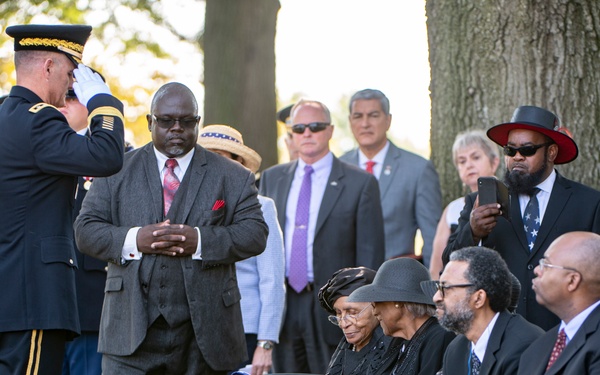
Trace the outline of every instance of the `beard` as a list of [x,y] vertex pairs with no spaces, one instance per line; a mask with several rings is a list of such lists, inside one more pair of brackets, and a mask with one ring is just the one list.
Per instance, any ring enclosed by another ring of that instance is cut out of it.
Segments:
[[540,168],[536,171],[532,173],[524,173],[517,171],[510,171],[507,167],[504,177],[504,182],[507,186],[510,193],[530,195],[533,195],[533,190],[542,180],[548,168],[548,160],[547,153],[544,153],[544,159]]
[[439,323],[447,330],[454,332],[458,334],[465,334],[471,327],[472,323],[474,319],[474,312],[469,308],[467,298],[457,305],[454,311],[449,311],[444,308],[444,312],[443,316],[439,319]]

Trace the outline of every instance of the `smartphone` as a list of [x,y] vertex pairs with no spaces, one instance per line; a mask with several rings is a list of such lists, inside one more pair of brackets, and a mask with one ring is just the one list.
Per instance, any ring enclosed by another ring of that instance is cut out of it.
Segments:
[[506,218],[506,220],[510,221],[510,195],[506,186],[503,182],[494,177],[478,177],[478,185],[479,205],[482,205],[494,203],[499,203],[501,206],[502,216]]

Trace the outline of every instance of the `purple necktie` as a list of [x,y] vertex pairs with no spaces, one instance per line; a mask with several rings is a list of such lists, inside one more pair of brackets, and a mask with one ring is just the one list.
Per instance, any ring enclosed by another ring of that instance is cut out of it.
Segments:
[[291,251],[290,268],[288,276],[288,283],[295,291],[299,293],[305,288],[308,283],[307,258],[307,236],[309,220],[309,215],[311,195],[311,175],[314,171],[311,166],[307,165],[304,168],[305,173],[300,190],[296,211],[295,223]]
[[176,159],[167,159],[165,165],[167,169],[164,176],[163,183],[164,212],[164,215],[167,216],[173,200],[173,198],[177,190],[180,185],[180,181],[174,172],[174,168],[179,165]]

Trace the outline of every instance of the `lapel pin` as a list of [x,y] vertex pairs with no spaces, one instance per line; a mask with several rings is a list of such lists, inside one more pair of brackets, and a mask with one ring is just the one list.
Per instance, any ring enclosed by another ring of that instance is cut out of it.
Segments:
[[386,175],[390,175],[391,173],[391,165],[390,167],[389,165],[385,167],[384,174]]
[[338,182],[337,184],[337,181],[333,181],[329,184],[332,186],[337,186]]

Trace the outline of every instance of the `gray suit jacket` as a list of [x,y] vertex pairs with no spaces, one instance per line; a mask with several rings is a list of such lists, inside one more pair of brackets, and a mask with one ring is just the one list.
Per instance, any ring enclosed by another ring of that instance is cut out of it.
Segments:
[[586,319],[570,342],[566,346],[553,365],[547,372],[545,370],[555,343],[560,325],[550,330],[531,344],[526,351],[522,354],[519,367],[519,374],[526,375],[540,375],[544,374],[551,375],[596,375],[600,374],[600,306],[597,306]]
[[[519,360],[522,353],[532,342],[544,333],[542,329],[528,322],[521,316],[504,311],[500,313],[490,335],[480,370],[480,375],[504,375],[517,374]],[[443,374],[468,374],[471,346],[471,342],[463,335],[458,335],[450,344],[446,350],[444,357]]]
[[[182,187],[187,178],[187,193],[178,215],[172,222],[198,227],[201,234],[202,261],[188,257],[179,257],[185,282],[181,287],[185,288],[196,339],[203,356],[211,369],[233,369],[246,358],[246,347],[239,302],[240,298],[234,263],[262,252],[265,246],[268,229],[263,219],[252,173],[239,164],[196,146],[192,161],[182,181]],[[77,244],[82,252],[109,262],[100,332],[99,352],[123,356],[132,354],[145,338],[148,322],[145,294],[140,281],[140,261],[121,262],[121,253],[126,235],[131,228],[156,223],[162,221],[162,186],[152,143],[126,154],[123,170],[109,178],[96,178],[85,199],[75,225]],[[225,206],[217,210],[212,210],[216,200],[225,200]]]
[[[383,222],[376,179],[364,171],[340,161],[334,157],[331,171],[318,214],[313,245],[314,293],[316,302],[319,288],[324,285],[335,271],[345,267],[363,266],[377,270],[384,260],[384,243]],[[280,226],[285,232],[286,210],[288,196],[298,162],[294,162],[273,166],[262,173],[260,181],[260,193],[273,199],[277,208]],[[329,323],[325,310],[315,303],[314,314],[317,328],[323,331],[329,345],[336,346],[341,337],[340,329]]]
[[[386,251],[386,259],[414,253],[414,240],[417,229],[420,229],[424,242],[422,252],[424,263],[428,267],[432,252],[432,245],[437,225],[442,212],[441,194],[439,179],[432,163],[420,156],[399,148],[390,141],[390,146],[384,162],[383,170],[379,178],[379,184],[385,229]],[[341,160],[358,166],[358,149],[354,149],[340,157]]]

